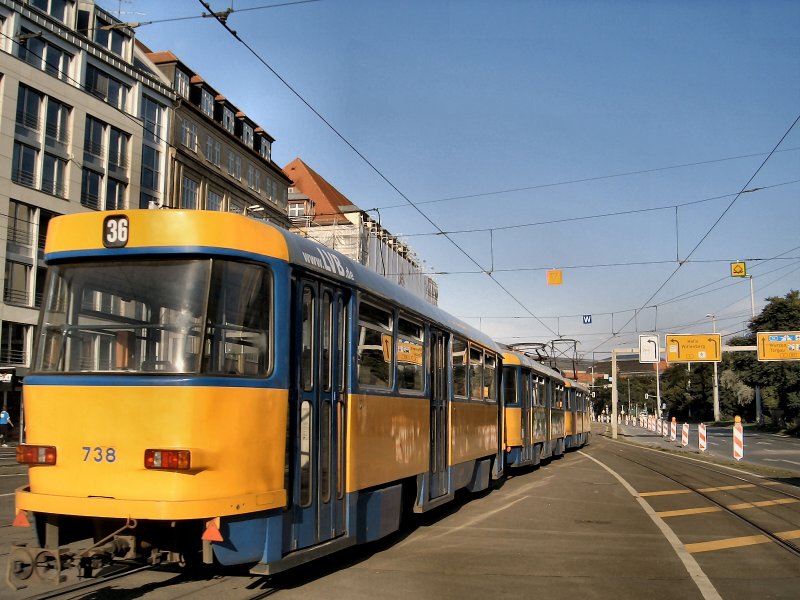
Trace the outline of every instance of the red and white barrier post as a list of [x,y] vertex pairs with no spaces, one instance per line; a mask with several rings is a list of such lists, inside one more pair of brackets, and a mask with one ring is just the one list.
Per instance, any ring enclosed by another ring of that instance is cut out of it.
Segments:
[[676,417],[672,417],[672,419],[670,425],[670,438],[672,442],[676,441],[677,433],[677,428]]
[[733,431],[733,456],[737,461],[743,459],[743,448],[744,444],[743,439],[743,428],[740,417],[736,415]]
[[689,431],[689,425],[688,423],[684,423],[682,427],[681,442],[681,446],[685,447],[686,446],[688,445]]
[[706,429],[706,425],[701,422],[698,426],[699,442],[699,450],[702,452],[706,451],[707,447]]

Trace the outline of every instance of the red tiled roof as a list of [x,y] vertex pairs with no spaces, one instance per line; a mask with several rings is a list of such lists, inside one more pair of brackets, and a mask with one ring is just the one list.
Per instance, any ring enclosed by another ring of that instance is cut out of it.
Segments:
[[178,60],[177,56],[170,51],[159,51],[157,52],[152,52],[147,54],[148,57],[153,63],[158,64],[173,62],[177,62]]
[[341,222],[343,218],[336,216],[342,214],[342,207],[354,206],[354,204],[325,179],[303,162],[299,157],[283,167],[284,173],[294,182],[292,186],[315,202],[316,208],[316,214],[315,221],[322,224],[332,223],[337,220]]

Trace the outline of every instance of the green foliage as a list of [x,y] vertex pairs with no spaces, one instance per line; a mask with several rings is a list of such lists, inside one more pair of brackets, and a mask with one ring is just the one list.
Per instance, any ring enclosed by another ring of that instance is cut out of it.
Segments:
[[[800,363],[787,361],[758,362],[754,353],[737,353],[732,356],[732,366],[741,382],[750,387],[761,386],[765,409],[769,409],[778,420],[792,421],[800,417]],[[800,291],[792,290],[783,297],[770,297],[762,312],[754,318],[750,325],[751,335],[733,340],[730,345],[756,344],[756,332],[779,331],[800,331]]]

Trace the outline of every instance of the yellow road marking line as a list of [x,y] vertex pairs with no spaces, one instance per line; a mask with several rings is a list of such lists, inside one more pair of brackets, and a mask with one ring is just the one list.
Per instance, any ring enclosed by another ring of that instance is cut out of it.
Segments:
[[720,507],[704,507],[702,508],[696,508],[676,510],[656,512],[656,515],[662,518],[700,514],[718,512],[722,510]]
[[733,510],[741,510],[751,508],[770,506],[777,505],[789,504],[798,502],[798,499],[792,498],[783,499],[760,501],[752,503],[745,503],[730,505],[726,508]]
[[686,544],[686,549],[691,553],[698,553],[753,545],[765,543],[771,541],[766,535],[749,536],[705,542]]
[[671,495],[688,494],[692,493],[691,490],[686,489],[682,490],[671,490],[661,491],[647,492],[639,493],[639,497],[645,497],[664,496]]
[[[686,544],[686,549],[691,553],[697,553],[727,549],[767,543],[773,541],[765,535],[756,535],[754,536],[749,536],[689,544]],[[784,540],[796,539],[800,538],[800,530],[794,530],[774,534],[778,537]]]
[[[705,488],[697,490],[698,492],[707,493],[744,489],[756,487],[756,484],[740,484],[727,486]],[[686,489],[682,489],[678,490],[670,490],[647,492],[643,492],[639,494],[642,497],[649,497],[673,495],[687,494],[692,493],[692,490]],[[767,482],[763,485],[780,485],[776,482]]]
[[739,489],[743,489],[755,487],[755,484],[737,484],[739,485],[734,485],[718,487],[714,487],[706,488],[698,490],[700,492],[713,492],[734,490]]

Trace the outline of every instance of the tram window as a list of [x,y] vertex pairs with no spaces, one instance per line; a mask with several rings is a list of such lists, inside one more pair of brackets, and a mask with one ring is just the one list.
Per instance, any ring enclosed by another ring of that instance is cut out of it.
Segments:
[[544,378],[539,377],[541,378],[537,378],[537,395],[539,399],[539,405],[544,407],[548,406],[547,387]]
[[472,400],[483,400],[484,396],[483,379],[483,353],[480,349],[474,348],[470,348],[470,358],[469,362],[470,380],[470,396]]
[[311,505],[313,480],[312,479],[312,442],[311,433],[313,429],[311,403],[308,401],[303,401],[300,407],[299,466],[300,470],[299,485],[300,486],[299,495],[300,505],[305,507]]
[[347,327],[347,315],[345,311],[344,298],[340,297],[340,302],[338,303],[337,328],[338,341],[337,346],[339,350],[339,366],[340,370],[338,384],[339,391],[343,392],[346,386],[347,366],[349,363],[349,358],[347,352],[347,337],[346,333]]
[[359,335],[357,363],[358,367],[358,380],[360,385],[368,387],[387,389],[392,387],[393,338],[392,331],[393,318],[391,313],[362,301],[359,306]]
[[45,290],[38,348],[33,368],[45,372],[201,373],[228,374],[264,375],[269,369],[271,276],[267,268],[221,260],[138,260],[129,260],[58,265],[50,268]]
[[465,340],[454,337],[452,343],[453,384],[453,395],[459,397],[467,398],[467,344]]
[[529,388],[531,396],[531,406],[537,406],[539,401],[539,395],[537,392],[537,381],[535,377],[532,377],[527,373],[524,379],[525,385]]
[[321,365],[321,383],[325,391],[331,391],[331,383],[332,374],[331,365],[332,355],[331,351],[332,333],[332,313],[331,294],[328,292],[323,293],[321,319],[322,319],[321,338],[321,348],[322,352]]
[[[518,403],[517,392],[517,369],[513,367],[503,367],[503,395],[506,405],[513,405]],[[523,382],[526,380],[523,376]]]
[[484,396],[486,401],[491,402],[496,402],[496,355],[485,353],[484,380]]
[[271,319],[271,277],[268,269],[256,265],[219,260],[214,260],[209,293],[206,340],[203,362],[205,372],[218,374],[251,376],[266,375],[270,367],[270,350],[269,339]]
[[398,318],[398,332],[396,348],[399,387],[401,390],[422,392],[424,388],[424,377],[423,362],[424,350],[423,329],[422,325],[403,318]]
[[303,390],[311,390],[313,386],[313,343],[314,323],[313,319],[314,311],[314,298],[312,289],[308,287],[304,287],[302,295],[302,313],[301,336],[300,379],[300,384]]

